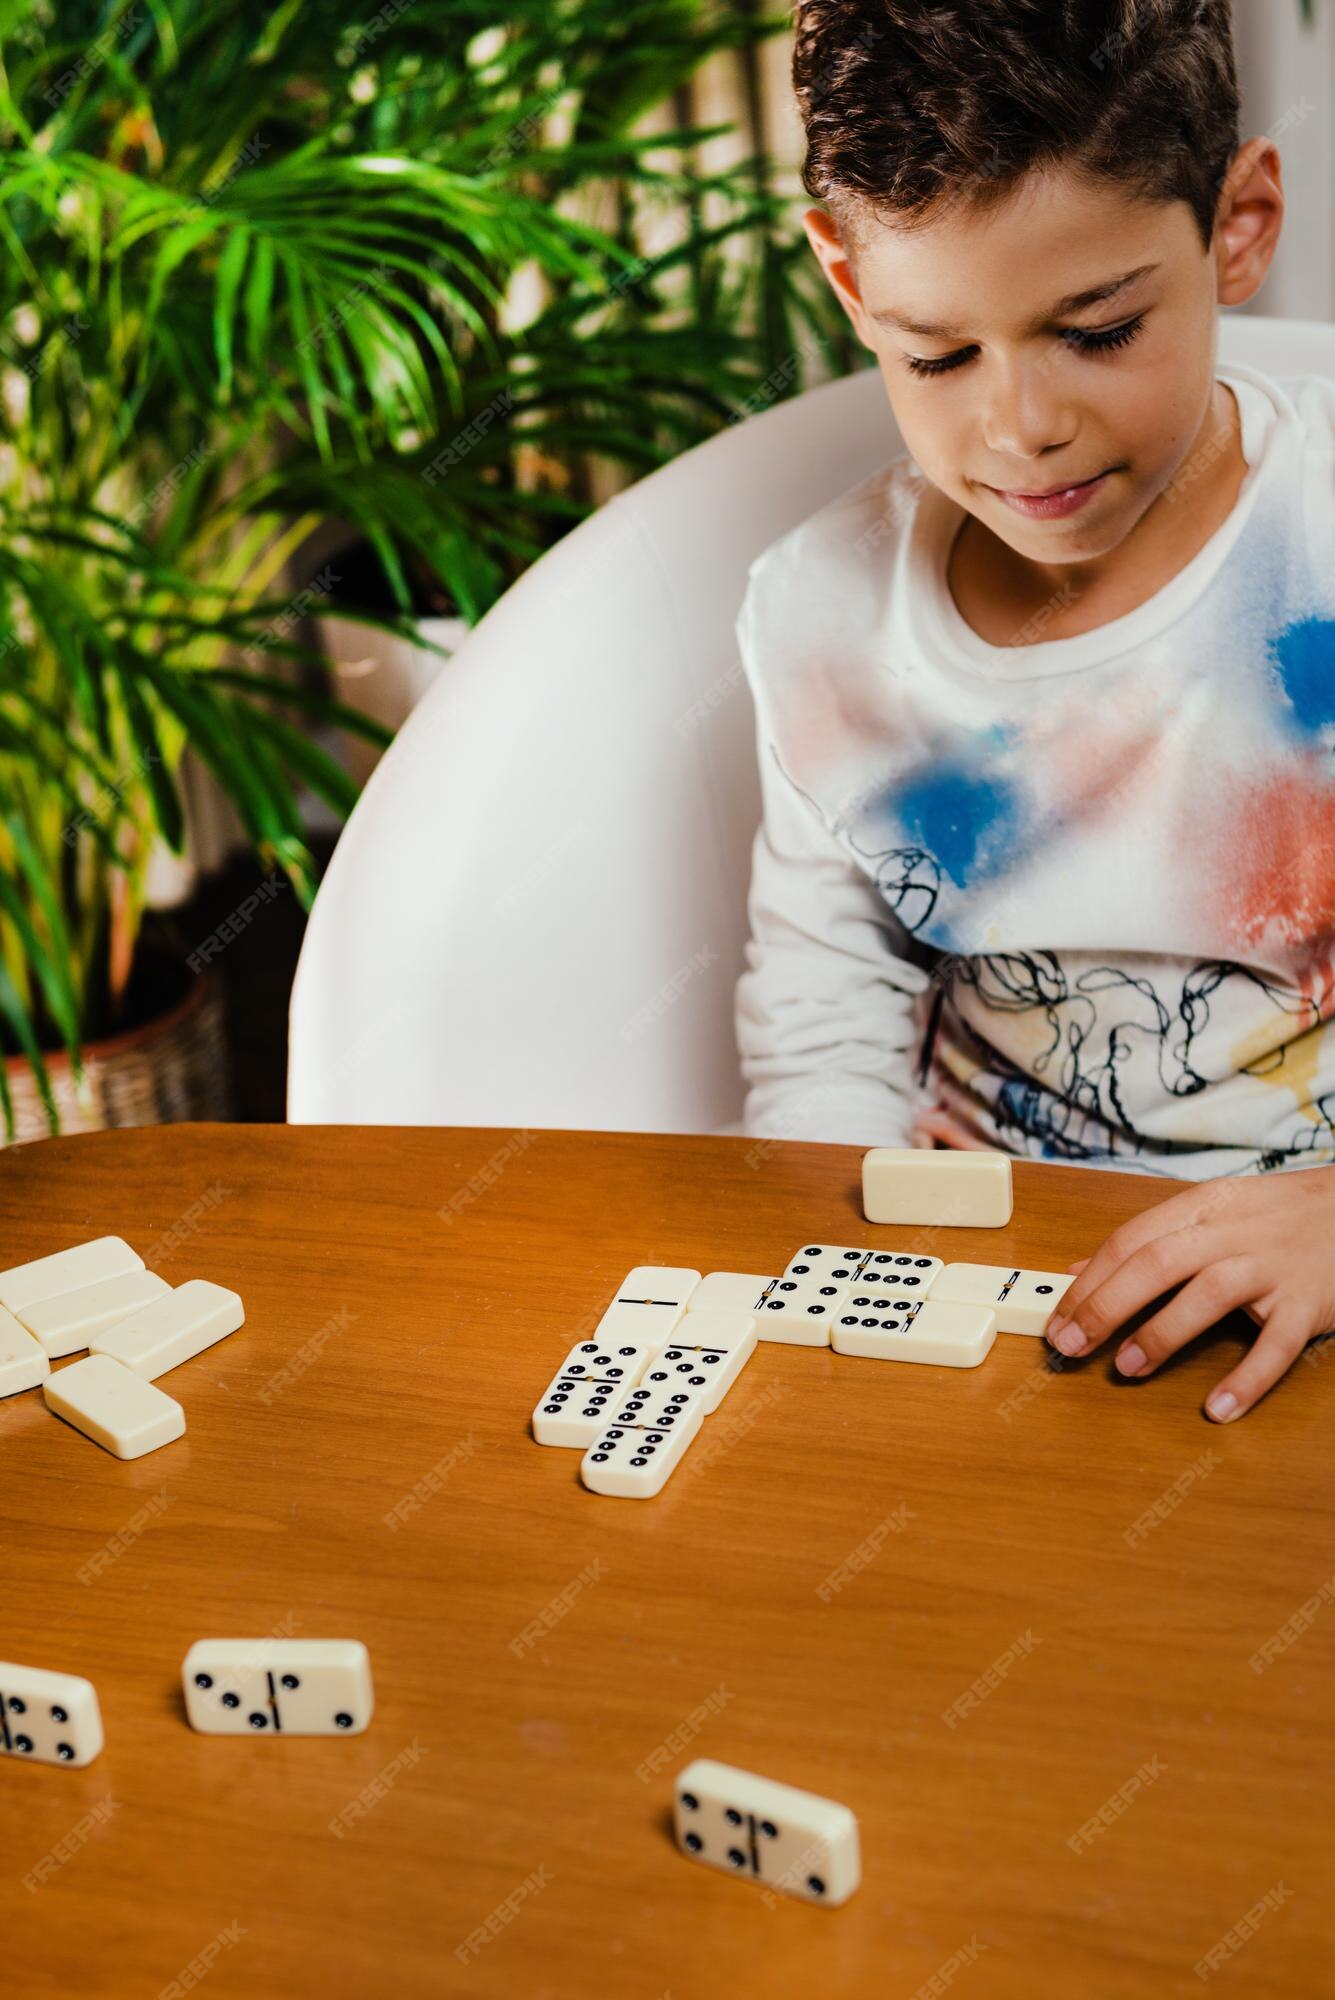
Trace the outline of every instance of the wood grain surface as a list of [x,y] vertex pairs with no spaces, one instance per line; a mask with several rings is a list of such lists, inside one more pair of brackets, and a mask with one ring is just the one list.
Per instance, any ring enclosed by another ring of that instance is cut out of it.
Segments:
[[[1060,1269],[1180,1183],[1016,1162],[1016,1216],[1004,1230],[897,1230],[861,1220],[858,1148],[675,1135],[194,1125],[73,1138],[0,1153],[0,1267],[114,1231],[174,1283],[202,1275],[240,1290],[245,1328],[163,1380],[188,1414],[185,1438],[137,1462],[119,1463],[52,1417],[36,1391],[0,1404],[1,1658],[88,1675],[99,1688],[108,1746],[87,1770],[0,1764],[1,1988],[17,2000],[205,1994],[206,2000],[481,1995],[517,2000],[710,2000],[733,1993],[1020,2000],[1020,1996],[1313,1995],[1330,1990],[1335,1541],[1331,1502],[1335,1367],[1320,1348],[1238,1425],[1212,1427],[1199,1404],[1252,1327],[1238,1314],[1145,1384],[1115,1382],[1107,1358],[1051,1368],[1042,1342],[1004,1335],[976,1371],[902,1366],[765,1343],[662,1495],[646,1504],[595,1497],[578,1483],[579,1453],[535,1446],[528,1416],[554,1368],[637,1262],[773,1273],[808,1239]],[[681,1858],[668,1833],[672,1774],[702,1754],[844,1800],[861,1822],[863,1885],[837,1913],[777,1898]],[[347,1741],[206,1739],[184,1723],[179,1663],[198,1637],[359,1637],[370,1647],[378,1704],[370,1731]]]

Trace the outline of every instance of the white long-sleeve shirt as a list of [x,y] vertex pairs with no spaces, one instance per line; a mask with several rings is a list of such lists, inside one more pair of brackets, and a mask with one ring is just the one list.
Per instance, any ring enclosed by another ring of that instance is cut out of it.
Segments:
[[[1231,514],[1175,577],[1132,612],[1073,638],[993,647],[967,625],[948,590],[945,561],[964,512],[903,455],[789,531],[752,562],[736,633],[756,712],[764,817],[754,843],[746,957],[735,1012],[748,1134],[907,1146],[917,1105],[939,1101],[984,1142],[1018,1156],[1196,1179],[1335,1163],[1335,384],[1319,375],[1273,379],[1238,363],[1216,368],[1238,399],[1246,475]],[[1191,462],[1159,505],[1188,500]]]

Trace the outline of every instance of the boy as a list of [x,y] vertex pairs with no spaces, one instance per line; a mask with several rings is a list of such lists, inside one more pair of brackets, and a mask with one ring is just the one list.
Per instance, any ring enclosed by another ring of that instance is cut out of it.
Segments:
[[1177,1178],[1261,1177],[1173,1197],[1117,1232],[1082,1269],[1049,1333],[1066,1354],[1085,1352],[1169,1287],[1184,1287],[1120,1352],[1121,1372],[1139,1375],[1239,1304],[1263,1324],[1253,1350],[1206,1402],[1218,1420],[1241,1414],[1335,1318],[1324,1247],[1335,1221],[1335,870],[1335,381],[1216,366],[1217,306],[1244,304],[1262,285],[1283,223],[1280,157],[1267,137],[1240,144],[1229,0],[808,0],[798,7],[793,77],[807,138],[805,228],[826,276],[879,367],[909,453],[801,523],[754,561],[736,631],[756,707],[764,809],[753,858],[747,969],[736,988],[747,1131],[895,1146],[934,1140]]

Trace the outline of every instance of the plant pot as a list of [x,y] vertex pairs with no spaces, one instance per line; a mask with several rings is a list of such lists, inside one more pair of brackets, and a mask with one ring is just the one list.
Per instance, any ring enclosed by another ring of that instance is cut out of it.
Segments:
[[[60,1120],[60,1135],[186,1120],[228,1120],[231,1110],[222,991],[218,976],[210,967],[197,974],[159,949],[148,947],[136,956],[142,987],[176,996],[163,1010],[141,1024],[84,1046],[84,1081],[76,1091],[68,1055],[63,1049],[45,1057]],[[52,1136],[45,1107],[25,1058],[8,1055],[4,1063],[15,1112],[15,1145]],[[0,1144],[5,1143],[0,1121]]]
[[[438,655],[384,630],[330,615],[316,620],[318,643],[330,662],[332,690],[337,699],[366,713],[392,730],[397,730],[447,662]],[[340,756],[359,785],[365,784],[381,753],[376,746],[343,730],[336,733]],[[416,622],[425,639],[454,651],[472,628],[460,616],[423,616]]]

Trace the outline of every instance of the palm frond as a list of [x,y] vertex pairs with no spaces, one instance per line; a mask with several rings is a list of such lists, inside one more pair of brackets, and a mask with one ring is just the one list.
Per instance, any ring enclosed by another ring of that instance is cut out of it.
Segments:
[[[669,131],[641,132],[644,113],[687,101],[691,79],[712,58],[742,56],[789,24],[718,0],[511,0],[502,15],[474,0],[416,0],[391,21],[325,0],[285,0],[268,10],[209,0],[8,0],[0,20],[0,366],[7,435],[0,458],[0,1048],[28,1059],[56,1129],[44,1049],[80,1047],[117,1024],[107,967],[108,910],[136,923],[153,845],[184,840],[179,762],[193,748],[233,801],[249,840],[309,901],[316,879],[297,800],[309,789],[346,812],[354,788],[301,725],[324,721],[382,742],[386,732],[322,691],[318,656],[300,642],[276,576],[320,521],[340,521],[374,548],[397,611],[362,613],[368,623],[412,637],[415,579],[429,577],[471,624],[592,505],[584,472],[595,459],[637,478],[744,413],[753,395],[800,352],[783,393],[798,393],[822,352],[848,365],[848,327],[759,159],[704,173],[693,155],[728,128],[675,115]],[[522,325],[510,306],[521,273],[541,296]],[[614,230],[589,220],[609,188],[619,194]],[[676,230],[649,255],[640,237],[664,219]],[[0,1110],[13,1134],[11,1098],[0,1063]]]

